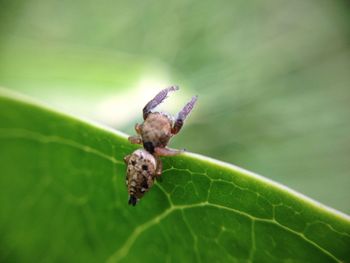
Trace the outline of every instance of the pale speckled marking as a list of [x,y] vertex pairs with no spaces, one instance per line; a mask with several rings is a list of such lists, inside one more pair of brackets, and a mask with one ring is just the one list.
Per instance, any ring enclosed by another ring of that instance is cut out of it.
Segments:
[[[144,193],[148,191],[154,183],[154,179],[156,167],[157,163],[153,155],[152,155],[143,149],[138,149],[131,154],[128,161],[127,176],[128,183],[127,183],[129,195],[132,195],[139,199],[144,195]],[[146,164],[147,168],[145,171],[143,168]],[[147,188],[144,187],[146,183]]]

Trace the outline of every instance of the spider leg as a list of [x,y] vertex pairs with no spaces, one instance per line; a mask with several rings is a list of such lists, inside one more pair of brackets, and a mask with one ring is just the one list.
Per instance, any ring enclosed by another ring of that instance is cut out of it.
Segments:
[[185,150],[185,149],[180,150],[176,149],[166,148],[160,147],[156,147],[155,150],[155,154],[158,156],[173,156],[178,155],[186,151]]
[[126,156],[125,155],[124,160],[125,164],[127,164],[131,156],[130,154]]
[[193,108],[197,100],[197,96],[193,96],[190,102],[187,103],[181,111],[180,111],[172,129],[172,134],[177,134],[181,129],[183,125],[184,121]]
[[167,98],[167,96],[169,92],[178,90],[180,88],[177,86],[171,86],[165,89],[164,89],[157,94],[152,100],[147,103],[143,109],[143,116],[144,120],[145,120],[150,112]]
[[142,131],[142,125],[137,123],[136,123],[134,127],[134,128],[138,135],[139,134],[140,135]]
[[129,136],[128,139],[130,143],[135,144],[142,144],[142,140],[140,136],[136,135],[138,136]]
[[157,156],[156,158],[157,166],[155,174],[158,181],[160,178],[162,173],[162,169],[163,167],[161,159]]

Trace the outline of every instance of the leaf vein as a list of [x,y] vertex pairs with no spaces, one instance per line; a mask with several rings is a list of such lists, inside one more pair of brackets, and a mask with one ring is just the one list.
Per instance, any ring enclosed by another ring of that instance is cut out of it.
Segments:
[[[149,221],[135,228],[132,233],[119,250],[112,254],[106,262],[117,262],[126,256],[129,250],[138,237],[140,235],[149,228],[171,214],[173,211],[181,209],[186,209],[198,207],[210,206],[228,210],[257,221],[273,223],[287,231],[293,233],[303,239],[317,248],[325,254],[329,256],[337,262],[342,262],[328,251],[313,241],[309,239],[302,233],[293,230],[286,226],[281,224],[274,219],[257,218],[249,214],[235,209],[215,204],[210,203],[208,201],[196,204],[171,206],[162,213]],[[123,162],[109,155],[89,146],[84,145],[69,139],[54,135],[45,135],[37,132],[29,131],[24,129],[8,128],[0,128],[0,137],[4,138],[15,139],[19,138],[33,140],[42,143],[56,143],[69,146],[100,157],[105,159],[115,164],[122,164]],[[172,167],[172,168],[164,170],[164,173],[173,169],[180,170],[185,170],[192,174],[197,174],[207,176],[210,180],[214,180],[206,174],[198,173],[194,173],[188,169],[180,169]],[[322,222],[323,224],[328,225],[331,230],[338,233],[333,227],[328,224]],[[171,202],[170,196],[167,195],[169,201]],[[235,183],[231,182],[229,183],[233,184]],[[163,189],[165,193],[167,192]]]

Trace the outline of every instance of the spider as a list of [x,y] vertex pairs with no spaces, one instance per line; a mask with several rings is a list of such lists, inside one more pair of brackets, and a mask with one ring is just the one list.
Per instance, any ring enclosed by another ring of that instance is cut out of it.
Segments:
[[136,204],[151,187],[154,183],[155,179],[160,177],[162,172],[162,164],[160,156],[172,156],[177,155],[185,151],[184,149],[180,150],[168,148],[166,147],[170,139],[180,131],[186,118],[193,108],[197,100],[197,96],[193,97],[178,114],[176,118],[166,113],[160,112],[152,112],[156,107],[165,100],[170,92],[178,90],[179,86],[171,86],[159,92],[152,100],[147,103],[143,109],[143,116],[144,122],[141,124],[136,124],[135,129],[138,135],[129,137],[128,140],[133,144],[142,144],[145,149],[138,149],[131,154],[126,156],[124,160],[127,165],[127,169],[126,184],[128,188],[129,198],[129,204],[135,206]]

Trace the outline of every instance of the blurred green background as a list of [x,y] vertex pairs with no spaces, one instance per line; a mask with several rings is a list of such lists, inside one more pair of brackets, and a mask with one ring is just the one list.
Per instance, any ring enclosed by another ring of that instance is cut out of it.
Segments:
[[195,94],[199,94],[199,102],[180,134],[172,140],[172,147],[183,148],[233,163],[271,178],[339,210],[350,213],[350,121],[350,18],[349,5],[346,1],[326,0],[305,0],[289,1],[281,0],[251,1],[235,0],[205,1],[110,1],[7,0],[0,2],[0,85],[32,96],[57,108],[104,123],[127,133],[133,133],[134,122],[141,121],[141,108],[162,88],[172,84],[180,84],[181,90],[172,96],[162,107],[175,114]]

